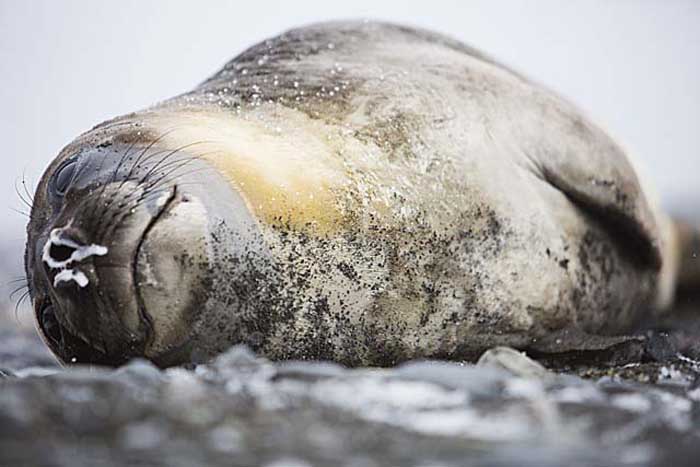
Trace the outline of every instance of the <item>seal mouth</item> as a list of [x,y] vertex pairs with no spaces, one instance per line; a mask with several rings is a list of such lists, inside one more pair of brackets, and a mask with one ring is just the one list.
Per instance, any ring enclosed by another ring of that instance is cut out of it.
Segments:
[[129,358],[121,358],[117,355],[109,354],[98,342],[90,341],[80,334],[71,332],[68,327],[62,324],[57,315],[54,305],[48,302],[41,305],[37,318],[38,325],[41,330],[40,335],[46,344],[59,359],[62,363],[99,365],[108,366],[118,366],[127,362]]

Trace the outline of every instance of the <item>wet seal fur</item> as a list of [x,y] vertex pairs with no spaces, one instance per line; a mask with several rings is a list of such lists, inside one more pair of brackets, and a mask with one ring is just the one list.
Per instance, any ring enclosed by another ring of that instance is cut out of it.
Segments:
[[[620,146],[570,104],[473,49],[446,37],[422,30],[375,22],[340,22],[297,28],[248,49],[194,90],[147,109],[100,124],[68,145],[48,168],[38,188],[28,232],[26,267],[39,328],[47,343],[62,361],[117,364],[142,355],[163,366],[204,360],[240,342],[273,359],[328,359],[351,365],[388,365],[414,358],[474,359],[485,349],[499,345],[527,349],[565,329],[581,335],[611,335],[628,331],[641,317],[658,315],[670,305],[680,269],[680,245],[674,225],[654,204]],[[51,238],[104,247],[109,253],[70,263],[71,274],[52,267],[41,259],[44,250],[64,260],[71,255]],[[67,162],[75,165],[62,195],[53,189]],[[69,282],[84,273],[83,286]],[[67,280],[54,285],[57,273]]]

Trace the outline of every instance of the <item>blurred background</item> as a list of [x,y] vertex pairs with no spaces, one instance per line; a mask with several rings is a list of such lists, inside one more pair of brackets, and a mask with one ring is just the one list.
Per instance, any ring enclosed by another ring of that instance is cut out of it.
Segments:
[[[700,218],[700,1],[694,0],[577,0],[506,0],[409,2],[365,0],[346,2],[310,1],[135,1],[104,2],[65,0],[0,0],[0,135],[2,168],[0,172],[0,285],[0,320],[16,320],[8,301],[12,279],[21,276],[26,217],[12,210],[27,210],[15,192],[25,179],[32,191],[47,163],[74,137],[105,119],[141,108],[194,87],[240,51],[258,41],[303,23],[342,18],[375,18],[421,26],[449,34],[480,49],[569,98],[625,145],[658,189],[663,204],[677,215]],[[25,308],[18,312],[19,322],[31,322]]]

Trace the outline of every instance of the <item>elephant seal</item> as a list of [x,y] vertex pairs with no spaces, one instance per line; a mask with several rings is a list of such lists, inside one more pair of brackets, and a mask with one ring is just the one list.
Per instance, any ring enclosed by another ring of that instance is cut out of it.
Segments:
[[620,146],[567,102],[460,42],[424,30],[373,22],[334,22],[295,29],[249,48],[193,90],[147,109],[102,123],[71,142],[48,167],[37,189],[28,230],[26,268],[39,330],[52,351],[64,362],[117,365],[133,357],[145,357],[164,367],[203,360],[241,342],[272,359],[329,359],[349,365],[387,365],[413,358],[473,359],[492,346],[524,347],[564,329],[598,336],[623,332],[644,316],[654,316],[667,309],[679,278],[681,246],[674,224],[655,206]]

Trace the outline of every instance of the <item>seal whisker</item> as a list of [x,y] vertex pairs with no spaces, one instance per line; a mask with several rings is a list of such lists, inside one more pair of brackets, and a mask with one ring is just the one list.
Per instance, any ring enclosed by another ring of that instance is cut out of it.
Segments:
[[[114,193],[118,193],[128,181],[136,181],[138,185],[121,199],[122,203],[126,206],[130,197],[134,195],[138,190],[140,182],[132,178],[135,174],[135,170],[141,163],[149,160],[156,155],[161,154],[168,151],[158,151],[147,155],[148,151],[156,144],[174,130],[170,130],[162,134],[143,149],[139,154],[136,159],[131,165],[129,172],[123,179]],[[123,166],[131,150],[135,145],[134,141],[126,150],[120,159],[119,166]],[[95,228],[98,231],[102,230],[109,231],[110,225],[102,226],[105,216],[101,216]],[[108,212],[118,198],[113,195],[103,208],[103,212]],[[118,167],[113,173],[112,182],[115,182],[120,168]],[[109,184],[104,182],[100,198]]]
[[8,285],[13,285],[21,282],[28,283],[28,280],[26,276],[20,276],[22,277],[18,277],[7,282]]
[[[157,138],[152,141],[144,151],[143,155],[154,146],[164,140],[168,136],[177,131],[178,127],[174,127],[165,131]],[[171,151],[173,149],[164,149],[150,154],[141,161],[145,163],[149,161],[154,157],[165,152]]]
[[[206,144],[208,141],[198,141],[196,142],[188,143],[174,150],[170,153],[164,157],[149,170],[144,176],[141,180],[141,182],[145,181],[149,177],[156,171],[164,164],[166,160],[184,150],[195,146],[199,144]],[[194,158],[197,156],[188,156],[188,158]]]
[[27,212],[11,207],[8,208],[16,213],[26,217],[29,219],[31,219],[31,214]]
[[[158,188],[171,182],[183,176],[209,172],[216,173],[215,169],[200,168],[184,172],[178,174],[168,178],[164,177],[160,179],[155,181],[153,185],[148,188],[149,190],[154,188]],[[178,186],[203,186],[203,183],[194,183],[196,182],[184,183],[178,182]]]
[[[98,173],[101,172],[104,166],[105,161],[105,157],[101,158],[97,170]],[[74,178],[79,177],[82,172],[89,164],[84,164],[79,170],[77,175],[74,175]],[[101,198],[104,194],[106,183],[103,183],[102,190],[101,189],[100,195],[97,199]],[[96,219],[98,223],[102,221],[101,220],[99,216]],[[94,223],[91,219],[90,224],[91,228],[92,227]]]
[[[165,178],[182,169],[193,162],[199,159],[191,158],[192,159],[180,160],[175,164],[168,165],[169,170],[161,174],[156,178],[154,180],[156,183],[161,180]],[[144,182],[147,180],[143,180]]]
[[156,152],[150,155],[144,162],[150,161],[153,158],[167,151],[167,154],[151,167],[147,171],[145,176],[141,179],[148,177],[150,174],[159,169],[159,167],[172,157],[176,155],[181,151],[189,147],[200,143],[198,142],[194,142],[183,145],[175,149],[168,149]]
[[216,170],[212,168],[198,168],[185,171],[181,171],[189,164],[183,164],[173,168],[167,172],[162,173],[156,178],[148,182],[147,191],[156,188],[158,188],[169,183],[178,178],[189,175],[210,172],[216,173]]
[[16,294],[24,290],[28,290],[28,284],[23,284],[12,291],[9,295],[9,299],[12,300]]
[[131,150],[135,146],[136,142],[132,141],[133,142],[129,145],[120,159],[119,163],[116,166],[113,172],[111,183],[117,182],[116,181],[119,172],[123,166],[127,159]]
[[148,171],[145,175],[140,178],[130,178],[134,175],[133,170],[133,165],[129,175],[119,187],[121,189],[124,183],[129,180],[136,182],[136,186],[131,191],[125,195],[123,199],[127,199],[137,193],[139,189],[144,183],[146,180],[157,168],[161,164],[166,160],[178,153],[179,149],[173,150],[163,150],[150,154],[147,158],[143,159],[144,163],[155,157],[167,152],[165,156],[152,167]]
[[[115,183],[118,176],[119,171],[127,159],[130,152],[136,144],[136,141],[132,141],[132,142],[123,153],[117,166],[113,172],[112,177],[111,183]],[[104,205],[104,211],[108,211],[116,200],[116,197],[112,196],[108,202]],[[110,184],[106,182],[103,184],[101,192],[99,198],[103,196],[107,187]],[[128,179],[126,176],[122,181],[119,187],[121,189]],[[102,223],[102,219],[101,218],[96,228],[99,229]],[[145,152],[148,148],[146,148],[139,157]]]
[[[159,174],[158,177],[150,181],[148,179],[154,175],[155,171],[151,170],[138,181],[137,185],[130,193],[125,196],[125,199],[131,198],[143,184],[148,183],[141,197],[143,198],[150,193],[153,189],[159,185],[161,185],[164,178],[181,169],[191,162],[202,159],[203,155],[193,156],[189,155],[179,159],[170,161],[159,168],[166,169],[176,166],[167,172],[162,174]],[[169,154],[160,160],[158,164],[160,164],[166,159],[175,155],[180,149],[169,152]],[[204,142],[196,142],[189,145],[200,144]]]
[[159,167],[154,167],[155,170],[150,171],[144,178],[144,181],[149,177],[153,175],[157,170],[165,170],[175,164],[182,162],[186,160],[201,160],[203,156],[201,155],[192,155],[186,154],[182,155],[178,160],[173,157],[180,154],[175,154],[171,156],[173,159],[166,162],[161,161],[161,163],[159,163]]
[[183,158],[170,160],[167,164],[163,164],[159,169],[158,173],[154,171],[144,176],[139,182],[145,184],[150,183],[154,180],[161,178],[165,173],[175,166],[175,171],[181,164],[185,165],[189,164],[193,159],[189,157],[181,157]]
[[14,310],[15,318],[17,319],[19,311],[20,308],[30,295],[30,291],[26,290],[23,294],[17,301],[15,304]]
[[[121,182],[117,191],[123,187],[125,183],[129,181],[134,169],[139,163],[142,157],[159,141],[166,136],[167,132],[166,132],[152,142],[142,150],[136,160],[132,165],[128,174]],[[113,173],[111,183],[115,183],[118,177],[118,174],[128,158],[130,152],[136,144],[134,140],[126,149]],[[115,200],[114,196],[105,206],[105,209],[109,209]],[[108,184],[104,183],[102,192],[103,194]]]
[[23,173],[22,178],[22,182],[24,192],[27,198],[32,204],[33,206],[34,200],[34,196],[27,186],[26,175],[26,173]]
[[101,233],[96,234],[100,237],[100,242],[104,242],[105,238],[110,238],[121,226],[125,218],[130,214],[132,210],[138,208],[141,204],[145,202],[150,198],[159,196],[162,193],[167,193],[168,189],[163,189],[158,191],[151,191],[145,190],[137,197],[133,196],[137,192],[131,192],[128,196],[123,199],[123,203],[120,207],[120,210],[115,215],[110,217],[110,221],[101,229]]
[[130,166],[129,171],[122,181],[120,188],[129,180],[131,180],[135,170],[139,165],[146,154],[148,150],[150,150],[153,144],[157,142],[159,138],[162,138],[166,135],[162,135],[158,138],[157,138],[142,151],[141,152]]
[[[140,164],[143,159],[143,162],[149,161],[153,154],[149,155],[144,160],[144,157],[154,146],[160,142],[166,137],[170,135],[175,129],[175,128],[165,131],[160,135],[156,138],[143,149],[130,168],[129,172],[125,178],[123,182],[124,183],[132,177],[135,168]],[[157,155],[160,152],[156,152]],[[119,187],[123,186],[123,184]]]
[[[187,155],[180,159],[173,160],[167,162],[169,163],[164,164],[159,168],[162,170],[166,170],[173,166],[177,164],[183,163],[188,164],[194,161],[204,160],[208,156],[217,152],[218,151],[210,151],[206,152],[196,155]],[[150,173],[149,176],[153,176]],[[143,181],[146,181],[145,177]]]
[[30,196],[28,200],[20,190],[17,184],[17,180],[15,180],[15,186],[14,184],[15,191],[17,195],[24,205],[31,209],[33,205],[33,200]]

